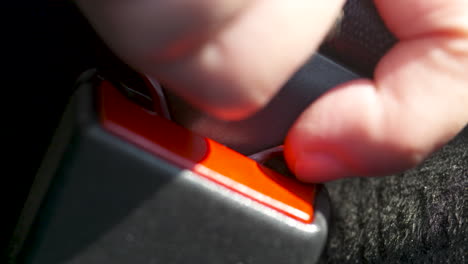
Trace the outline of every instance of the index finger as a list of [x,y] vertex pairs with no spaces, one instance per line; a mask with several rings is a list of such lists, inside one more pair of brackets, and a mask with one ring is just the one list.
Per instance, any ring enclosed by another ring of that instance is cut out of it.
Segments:
[[131,1],[121,0],[77,0],[80,6],[90,19],[97,30],[115,52],[132,66],[142,72],[159,79],[170,89],[194,105],[212,114],[225,119],[238,119],[250,114],[265,105],[294,72],[298,69],[315,50],[332,24],[344,1],[274,0],[236,1],[229,0],[207,1],[170,0],[164,1],[138,0]]

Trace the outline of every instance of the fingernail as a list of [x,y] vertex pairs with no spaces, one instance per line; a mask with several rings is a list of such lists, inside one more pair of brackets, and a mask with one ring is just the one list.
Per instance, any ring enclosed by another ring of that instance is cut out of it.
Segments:
[[342,178],[347,176],[348,172],[347,168],[337,159],[333,156],[326,153],[317,153],[304,153],[300,155],[296,161],[295,168],[295,172],[297,177],[301,180],[308,182],[324,182]]

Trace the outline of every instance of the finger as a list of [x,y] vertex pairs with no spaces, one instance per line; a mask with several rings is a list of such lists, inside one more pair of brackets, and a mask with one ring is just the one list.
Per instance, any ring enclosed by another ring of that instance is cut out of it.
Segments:
[[[276,0],[232,1],[177,1],[169,7],[158,3],[171,1],[146,1],[102,0],[98,8],[92,0],[79,0],[80,5],[109,45],[128,62],[141,71],[160,80],[169,88],[193,104],[206,111],[224,119],[238,119],[250,114],[263,106],[314,51],[325,35],[338,13],[344,1]],[[118,3],[117,7],[113,6],[114,2]],[[212,6],[208,2],[217,3]]]
[[287,138],[285,148],[286,159],[291,167],[300,178],[307,181],[326,181],[348,176],[366,176],[383,175],[403,170],[414,166],[457,134],[468,123],[468,46],[467,1],[455,0],[415,0],[409,1],[403,0],[393,1],[377,0],[376,3],[384,19],[391,29],[401,41],[382,59],[376,70],[374,80],[359,80],[342,85],[332,90],[317,101],[304,112],[291,130]]
[[216,31],[241,13],[249,5],[250,1],[242,0],[220,0],[216,1],[204,0],[192,1],[188,0],[74,0],[103,39],[115,51],[127,62],[137,65],[148,63],[162,62],[182,56],[192,51]]

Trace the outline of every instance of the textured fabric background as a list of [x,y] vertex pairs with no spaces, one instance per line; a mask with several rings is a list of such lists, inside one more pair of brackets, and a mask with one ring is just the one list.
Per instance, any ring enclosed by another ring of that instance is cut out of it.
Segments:
[[400,174],[381,178],[358,178],[341,180],[327,184],[334,208],[334,224],[325,256],[328,263],[468,263],[468,210],[467,206],[468,186],[468,128],[456,138],[438,151],[418,167]]

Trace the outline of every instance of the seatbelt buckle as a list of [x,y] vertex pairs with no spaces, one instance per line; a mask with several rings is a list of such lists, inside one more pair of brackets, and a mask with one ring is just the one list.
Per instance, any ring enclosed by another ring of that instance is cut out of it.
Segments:
[[211,139],[199,135],[169,120],[164,108],[155,106],[157,94],[152,96],[153,108],[130,96],[117,83],[94,71],[89,71],[83,75],[47,155],[39,172],[14,236],[14,248],[24,263],[266,263],[312,263],[318,260],[326,242],[328,229],[329,205],[325,190],[321,186],[302,183],[291,177],[283,175],[261,164],[268,160],[255,160]]

